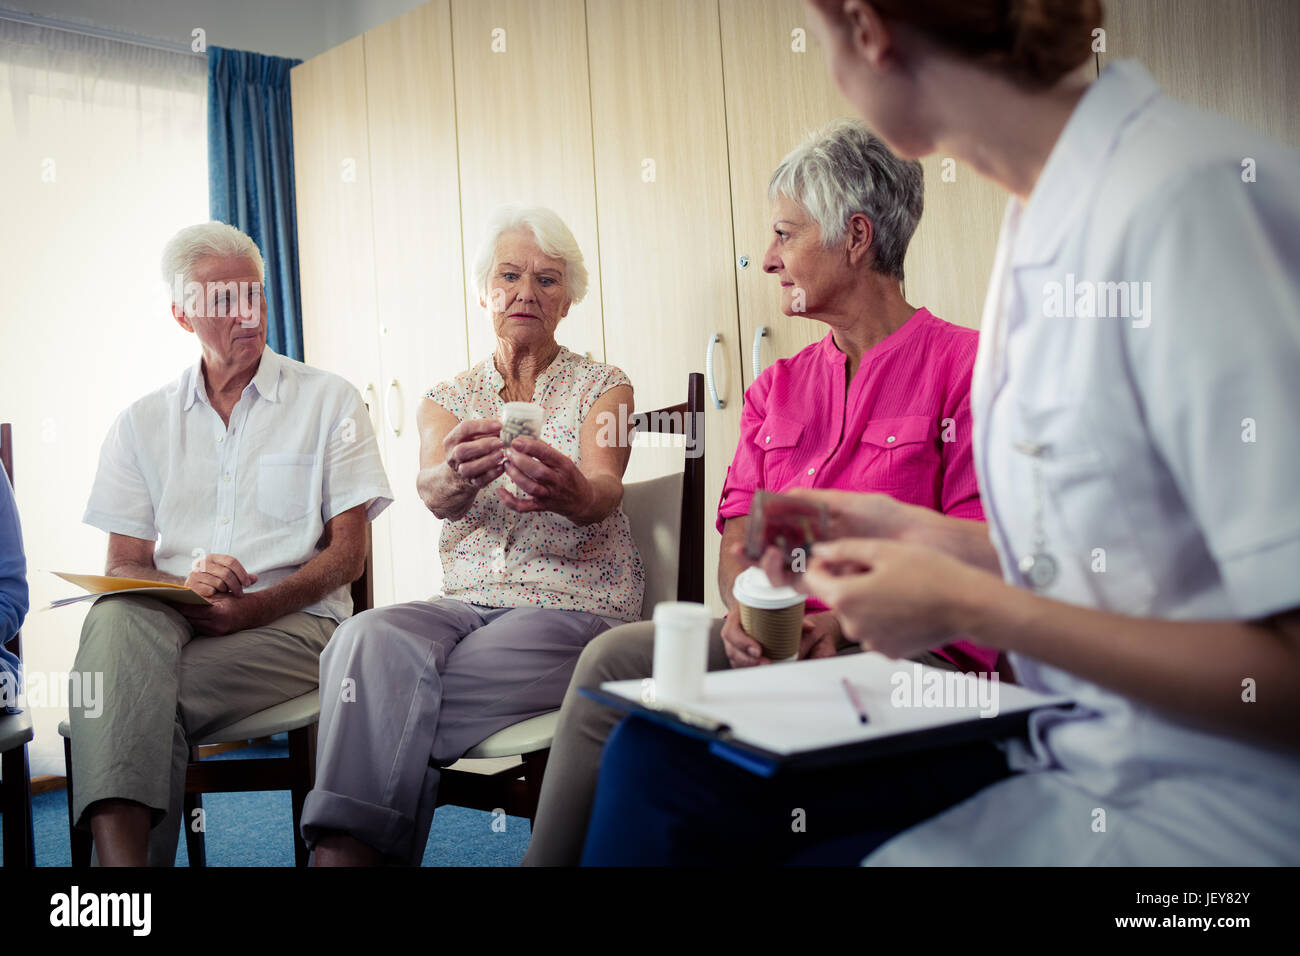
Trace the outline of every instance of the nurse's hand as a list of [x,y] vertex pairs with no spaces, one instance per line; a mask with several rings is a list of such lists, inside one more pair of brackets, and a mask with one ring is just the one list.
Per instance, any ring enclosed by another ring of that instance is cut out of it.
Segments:
[[[933,509],[903,502],[885,494],[799,488],[789,490],[788,494],[811,502],[825,505],[828,511],[827,539],[884,539],[918,545],[937,550],[978,568],[1000,575],[999,559],[990,541],[986,524],[981,520],[947,515]],[[797,574],[764,557],[762,565],[773,585],[794,586]],[[815,542],[810,552],[814,558],[824,544]]]
[[958,619],[958,609],[964,606],[963,597],[1002,584],[1001,580],[936,550],[908,543],[875,539],[846,539],[817,545],[808,571],[793,584],[800,590],[821,599],[835,613],[847,638],[891,658],[902,659],[942,644],[963,631],[963,622]]
[[904,503],[886,494],[869,492],[855,492],[824,489],[794,488],[782,493],[827,507],[829,526],[827,536],[832,539],[849,538],[878,538],[897,539],[919,530],[926,522],[926,516],[936,514],[930,509]]

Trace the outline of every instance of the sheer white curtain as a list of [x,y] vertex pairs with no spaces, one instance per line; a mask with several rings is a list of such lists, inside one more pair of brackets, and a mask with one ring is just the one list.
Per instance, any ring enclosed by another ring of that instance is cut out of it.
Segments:
[[179,227],[207,219],[206,60],[0,19],[0,421],[14,422],[15,489],[24,532],[32,606],[23,629],[24,661],[36,736],[30,750],[33,774],[63,773],[62,745],[56,727],[66,714],[66,689],[86,605],[40,612],[50,600],[77,592],[48,570],[103,572],[107,535],[80,523],[102,441],[115,416],[131,401],[174,377],[197,357],[197,342],[171,318],[158,267],[162,245]]

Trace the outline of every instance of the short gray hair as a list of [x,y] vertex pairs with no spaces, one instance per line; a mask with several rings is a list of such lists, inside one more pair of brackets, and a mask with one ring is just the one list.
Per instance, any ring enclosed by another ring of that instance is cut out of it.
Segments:
[[[170,239],[164,248],[161,261],[162,278],[172,292],[174,305],[185,302],[185,288],[193,281],[193,270],[200,260],[210,257],[237,257],[247,260],[256,266],[259,280],[264,282],[264,263],[256,243],[247,235],[235,227],[218,221],[210,221],[183,228]],[[178,289],[182,297],[176,300]]]
[[486,299],[488,274],[492,267],[499,241],[503,233],[517,229],[530,230],[542,252],[547,256],[563,260],[565,265],[565,282],[573,303],[581,302],[587,292],[588,274],[581,251],[572,233],[559,216],[549,208],[515,203],[497,206],[489,215],[473,264],[473,281],[478,292]]
[[828,248],[844,240],[851,217],[859,212],[869,219],[873,228],[872,248],[875,271],[902,280],[905,254],[923,209],[923,174],[920,162],[901,160],[860,122],[843,118],[820,129],[788,154],[771,176],[768,193],[770,201],[782,194],[802,206],[819,226],[824,246]]

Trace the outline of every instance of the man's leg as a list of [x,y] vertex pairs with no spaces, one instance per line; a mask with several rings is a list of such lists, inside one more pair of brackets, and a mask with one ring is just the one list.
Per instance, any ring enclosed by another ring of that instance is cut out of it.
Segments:
[[[651,677],[653,660],[654,626],[652,622],[637,622],[606,631],[590,642],[579,659],[563,701],[561,714],[548,762],[534,828],[523,866],[575,866],[580,862],[599,771],[601,752],[608,737],[625,714],[579,694],[580,688],[595,688],[606,681]],[[709,639],[708,670],[721,670],[729,667],[721,638],[722,619],[713,621]]]
[[[148,825],[156,827],[166,816],[177,759],[187,753],[177,717],[181,651],[190,642],[192,632],[187,620],[168,604],[149,598],[123,595],[98,599],[85,618],[73,670],[82,693],[73,695],[69,714],[75,800],[72,812],[77,825],[97,832],[96,858],[108,863],[142,863],[144,852],[136,824],[141,809],[148,814]],[[102,700],[87,700],[84,691],[102,689]],[[104,815],[96,825],[91,819],[102,811]],[[174,858],[159,862],[170,866]]]
[[[183,729],[183,757],[173,762],[167,815],[150,835],[150,865],[167,865],[174,861],[182,815],[189,742],[267,708],[310,692],[318,686],[320,655],[337,626],[331,618],[296,611],[260,627],[216,637],[195,637],[181,652],[178,708]],[[192,827],[196,821],[182,821]]]
[[305,801],[301,830],[313,850],[321,839],[346,834],[388,859],[409,860],[430,755],[443,706],[443,677],[449,655],[460,641],[483,624],[483,616],[471,605],[450,599],[412,602],[366,611],[341,624],[321,659],[321,711],[316,784]]

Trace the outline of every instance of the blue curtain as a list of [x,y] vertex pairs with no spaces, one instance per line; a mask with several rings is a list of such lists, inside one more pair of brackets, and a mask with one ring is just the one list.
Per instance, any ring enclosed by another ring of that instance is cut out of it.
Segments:
[[267,314],[268,343],[274,351],[301,361],[303,356],[293,156],[290,69],[302,61],[210,46],[207,51],[209,72],[208,135],[211,218],[239,227],[257,243],[264,257],[266,278],[263,301]]

